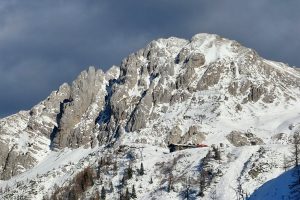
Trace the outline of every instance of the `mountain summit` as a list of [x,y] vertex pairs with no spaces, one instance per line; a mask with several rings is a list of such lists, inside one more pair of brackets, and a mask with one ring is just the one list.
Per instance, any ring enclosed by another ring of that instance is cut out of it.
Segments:
[[[223,38],[217,35],[201,33],[188,40],[173,37],[153,41],[144,48],[130,55],[121,62],[120,66],[113,66],[106,72],[92,67],[82,72],[72,84],[65,83],[56,91],[29,111],[23,111],[0,120],[0,177],[1,199],[15,199],[22,197],[32,199],[54,198],[61,199],[91,199],[101,192],[102,185],[108,199],[119,199],[120,194],[125,193],[126,188],[135,186],[137,199],[182,199],[187,193],[195,198],[208,199],[235,199],[236,189],[242,187],[244,194],[250,195],[263,184],[283,172],[281,168],[284,154],[288,154],[289,144],[294,133],[300,130],[300,89],[300,73],[285,64],[267,60],[261,57],[253,50],[245,47],[235,41]],[[91,180],[84,179],[80,182],[90,181],[87,188],[82,186],[80,192],[74,186],[80,173],[87,173],[87,165],[91,173]],[[208,173],[203,191],[199,191],[200,178],[204,172]],[[127,178],[126,184],[121,182],[128,171],[128,167],[132,167],[134,179]],[[271,191],[264,196],[271,199],[275,195]],[[169,153],[168,147],[173,145],[175,152]],[[140,163],[145,169],[145,174],[141,175]],[[107,159],[104,171],[103,166],[103,159]],[[76,193],[76,198],[70,197],[71,193]],[[251,197],[255,200],[263,197]]]

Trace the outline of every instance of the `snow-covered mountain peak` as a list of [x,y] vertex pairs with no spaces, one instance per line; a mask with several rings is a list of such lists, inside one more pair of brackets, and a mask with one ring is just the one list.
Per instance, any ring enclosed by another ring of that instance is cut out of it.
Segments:
[[[150,128],[147,124],[160,124],[158,129],[161,134],[162,119],[170,119],[171,123],[165,129],[170,130],[177,126],[178,118],[185,118],[183,114],[191,110],[198,109],[196,115],[200,113],[213,114],[207,120],[218,121],[224,115],[234,123],[240,112],[253,117],[253,109],[264,110],[280,104],[287,102],[293,105],[297,104],[299,93],[299,75],[295,70],[281,63],[277,63],[263,59],[255,51],[242,46],[236,42],[215,35],[205,34],[198,34],[190,41],[175,38],[161,39],[152,42],[145,48],[123,60],[120,76],[120,83],[114,85],[110,103],[112,111],[110,121],[118,121],[119,125],[128,132],[138,131],[141,138],[144,126]],[[180,114],[172,111],[177,105],[186,109]],[[189,116],[194,124],[197,117]],[[196,102],[207,102],[203,106]],[[250,124],[243,129],[248,129],[253,126]],[[187,132],[190,127],[186,127],[183,132]],[[107,128],[107,126],[100,121],[101,125]],[[209,101],[212,97],[217,100]],[[154,136],[156,131],[151,129]],[[172,120],[171,115],[177,120]],[[112,134],[116,129],[112,129]]]
[[[148,185],[146,190],[138,189],[138,199],[160,198],[167,199],[181,198],[184,179],[190,177],[194,185],[194,190],[198,190],[196,177],[204,171],[211,174],[211,179],[204,192],[205,200],[216,194],[220,199],[232,199],[235,195],[231,188],[241,184],[249,189],[246,193],[251,193],[265,181],[281,173],[280,162],[284,153],[288,153],[287,149],[293,133],[300,129],[300,116],[298,112],[300,108],[300,75],[298,71],[284,64],[267,60],[259,56],[254,50],[244,47],[236,41],[223,38],[213,34],[202,33],[194,36],[189,40],[174,37],[154,40],[145,47],[123,59],[120,66],[114,66],[105,72],[94,67],[84,71],[70,84],[64,83],[58,90],[51,93],[49,97],[31,109],[0,120],[0,178],[7,181],[0,182],[0,187],[8,186],[12,188],[0,197],[6,198],[23,194],[29,198],[42,199],[40,194],[28,194],[31,190],[27,178],[41,182],[43,187],[38,187],[43,195],[48,191],[57,192],[54,184],[64,187],[72,187],[74,176],[86,166],[96,169],[100,157],[107,159],[114,157],[115,163],[107,166],[107,173],[96,172],[112,182],[114,190],[122,190],[119,181],[124,174],[127,163],[137,168],[140,162],[147,164],[146,175],[149,180],[155,177],[155,182],[150,185],[137,175],[135,181],[129,181],[130,184]],[[171,174],[178,183],[174,185],[172,191],[166,192],[168,181],[165,173]],[[85,194],[87,199],[99,189],[97,184],[104,184],[97,180]],[[176,149],[190,148],[202,144],[203,149],[196,148],[170,153],[167,146],[171,144]],[[218,153],[216,149],[220,149],[222,159],[217,162]],[[108,197],[115,200],[118,196],[111,192]],[[16,189],[21,183],[23,190]],[[111,168],[120,168],[116,173]],[[230,170],[235,166],[236,172]],[[54,162],[49,166],[48,161]],[[46,183],[48,179],[52,182]]]

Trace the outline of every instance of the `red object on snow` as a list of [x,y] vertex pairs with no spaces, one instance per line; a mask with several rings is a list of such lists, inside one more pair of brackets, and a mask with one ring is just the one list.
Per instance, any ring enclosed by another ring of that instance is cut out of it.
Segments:
[[203,147],[208,147],[208,145],[204,144],[197,144],[196,146],[200,148]]

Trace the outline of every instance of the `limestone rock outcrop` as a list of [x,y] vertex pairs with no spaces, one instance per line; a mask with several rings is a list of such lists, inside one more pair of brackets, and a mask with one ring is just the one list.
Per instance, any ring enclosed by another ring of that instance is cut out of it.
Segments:
[[97,70],[93,67],[90,67],[87,71],[83,71],[78,77],[72,84],[70,88],[70,95],[61,105],[60,113],[57,118],[57,126],[53,137],[53,142],[52,144],[53,148],[61,148],[68,147],[75,148],[84,145],[90,145],[95,137],[91,136],[91,132],[95,126],[95,122],[102,108],[103,108],[106,94],[106,81],[104,72],[101,70]]

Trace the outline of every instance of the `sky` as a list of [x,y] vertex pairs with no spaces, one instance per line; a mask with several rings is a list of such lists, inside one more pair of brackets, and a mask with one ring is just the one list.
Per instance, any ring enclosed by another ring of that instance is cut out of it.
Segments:
[[287,63],[291,66],[300,66],[300,23],[300,0],[294,0],[285,1],[279,0],[253,0],[249,1],[231,0],[111,0],[0,0],[0,118],[4,117],[22,110],[28,110],[49,95],[51,91],[55,90],[64,82],[72,82],[80,72],[91,66],[106,70],[113,65],[119,65],[123,58],[143,47],[151,41],[158,38],[174,36],[189,39],[195,34],[204,32],[217,34],[224,37],[236,40],[243,45],[254,49],[264,58]]

